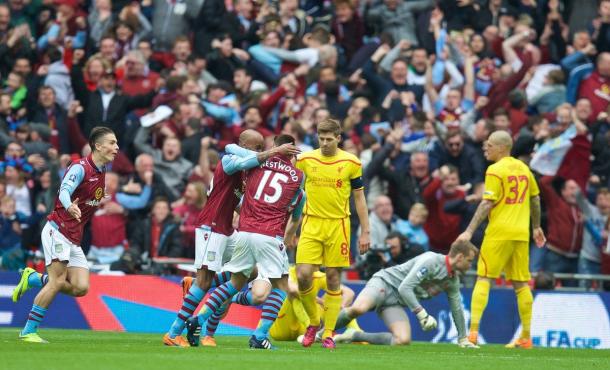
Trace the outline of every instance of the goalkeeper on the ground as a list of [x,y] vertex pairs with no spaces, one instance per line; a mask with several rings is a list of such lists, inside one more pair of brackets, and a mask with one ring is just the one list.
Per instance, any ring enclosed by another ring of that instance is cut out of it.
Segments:
[[411,329],[408,317],[404,309],[405,306],[415,315],[424,331],[433,330],[437,325],[435,318],[428,314],[418,299],[426,299],[436,295],[443,291],[447,294],[452,314],[458,333],[458,344],[462,347],[477,347],[467,340],[466,326],[459,288],[459,273],[467,272],[479,249],[467,241],[453,243],[447,256],[431,252],[426,252],[402,264],[382,270],[373,275],[356,299],[352,306],[344,309],[340,312],[336,327],[337,329],[345,327],[348,322],[374,309],[390,331],[389,333],[371,333],[348,330],[334,338],[337,342],[367,342],[371,344],[390,345],[405,345],[411,342]]

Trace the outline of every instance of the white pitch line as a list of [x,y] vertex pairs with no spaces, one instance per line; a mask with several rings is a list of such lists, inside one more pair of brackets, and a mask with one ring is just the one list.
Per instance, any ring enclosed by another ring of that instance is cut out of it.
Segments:
[[0,285],[0,298],[3,298],[12,297],[12,292],[16,286],[17,285]]

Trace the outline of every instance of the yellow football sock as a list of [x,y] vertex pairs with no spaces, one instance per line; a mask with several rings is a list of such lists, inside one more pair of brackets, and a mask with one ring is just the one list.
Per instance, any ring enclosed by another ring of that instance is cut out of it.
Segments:
[[336,291],[332,291],[327,289],[324,298],[324,329],[323,338],[332,337],[341,308],[342,298],[342,292],[340,289]]
[[530,339],[530,332],[532,312],[533,300],[533,296],[529,287],[530,286],[525,286],[515,290],[518,306],[519,315],[521,320],[522,326],[522,330],[520,338],[525,339]]
[[477,280],[477,281],[473,290],[471,304],[471,315],[470,332],[479,332],[479,324],[484,311],[488,302],[488,298],[491,283],[487,280]]
[[356,319],[354,319],[348,323],[346,327],[346,328],[351,329],[353,329],[357,331],[363,331],[359,326]]
[[300,300],[295,298],[290,301],[292,308],[293,312],[299,323],[305,327],[309,326],[310,320],[310,319],[301,301]]
[[303,291],[299,291],[300,300],[304,309],[309,317],[310,321],[310,325],[315,326],[320,326],[320,317],[317,306],[316,300],[317,296],[317,292],[312,284],[310,288]]

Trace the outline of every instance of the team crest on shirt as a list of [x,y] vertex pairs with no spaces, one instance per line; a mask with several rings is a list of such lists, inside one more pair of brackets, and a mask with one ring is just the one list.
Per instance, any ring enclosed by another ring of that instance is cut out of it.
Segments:
[[207,255],[207,259],[210,263],[211,262],[215,261],[215,252],[213,251],[208,251]]
[[99,187],[98,187],[95,192],[95,198],[96,200],[100,200],[103,196],[104,192],[103,188]]
[[204,235],[204,240],[207,241],[209,236],[208,235],[206,232]]

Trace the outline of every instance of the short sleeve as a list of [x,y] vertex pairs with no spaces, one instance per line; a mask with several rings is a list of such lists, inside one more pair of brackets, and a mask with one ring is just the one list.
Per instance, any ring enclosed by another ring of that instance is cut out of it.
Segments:
[[494,203],[500,200],[504,196],[503,191],[502,185],[502,181],[500,177],[494,174],[487,172],[485,179],[483,199],[490,200],[494,202]]
[[304,172],[305,174],[305,167],[306,167],[304,158],[300,157],[302,158],[298,158],[296,162],[296,168]]
[[354,179],[361,178],[362,176],[362,166],[360,161],[359,160],[356,162],[351,162],[352,170],[351,174],[350,179]]
[[536,180],[534,176],[530,171],[529,175],[530,191],[530,197],[538,196],[540,193],[540,191]]
[[359,161],[356,163],[351,163],[352,169],[350,177],[350,182],[351,188],[352,190],[356,190],[363,189],[364,185],[362,177],[362,167],[360,162]]

